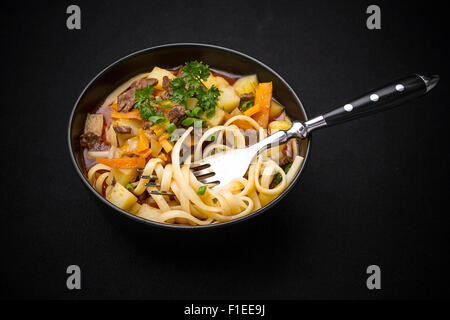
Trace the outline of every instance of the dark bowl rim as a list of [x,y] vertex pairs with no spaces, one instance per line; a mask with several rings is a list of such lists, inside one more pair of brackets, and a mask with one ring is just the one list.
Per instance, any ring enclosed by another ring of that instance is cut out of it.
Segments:
[[198,43],[173,43],[155,46],[136,51],[121,58],[115,61],[102,70],[86,85],[77,99],[71,112],[68,124],[67,139],[68,147],[72,163],[81,179],[85,185],[92,192],[104,203],[115,211],[133,220],[147,225],[166,229],[193,230],[202,230],[223,227],[233,225],[237,223],[247,221],[274,207],[278,202],[282,200],[297,183],[303,172],[307,164],[311,147],[311,137],[308,137],[306,153],[301,168],[291,183],[280,195],[265,206],[243,217],[234,220],[201,226],[196,226],[178,225],[161,223],[145,219],[128,212],[114,205],[97,192],[89,183],[76,162],[72,145],[72,131],[73,119],[80,101],[86,92],[96,80],[115,66],[130,58],[146,53],[163,48],[188,47],[202,47],[214,49],[234,54],[249,60],[261,66],[280,79],[290,92],[295,99],[299,107],[305,116],[305,121],[308,120],[308,115],[296,93],[286,81],[278,73],[268,66],[260,61],[244,53],[231,49],[215,45]]

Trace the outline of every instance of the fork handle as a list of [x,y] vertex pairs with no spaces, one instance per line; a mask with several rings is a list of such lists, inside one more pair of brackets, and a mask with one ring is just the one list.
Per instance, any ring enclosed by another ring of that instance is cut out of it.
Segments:
[[341,123],[375,113],[381,111],[390,109],[398,106],[406,102],[424,94],[433,88],[439,79],[439,76],[433,76],[411,75],[397,80],[376,89],[372,90],[361,96],[322,115],[324,120],[328,126]]
[[439,76],[435,75],[430,77],[421,75],[412,75],[397,80],[384,86],[369,92],[359,97],[344,105],[334,109],[322,115],[305,122],[294,121],[290,129],[283,131],[278,131],[253,146],[259,151],[281,144],[286,143],[289,139],[294,138],[302,139],[307,137],[309,133],[315,129],[341,123],[381,111],[393,108],[424,94],[434,88],[439,80]]

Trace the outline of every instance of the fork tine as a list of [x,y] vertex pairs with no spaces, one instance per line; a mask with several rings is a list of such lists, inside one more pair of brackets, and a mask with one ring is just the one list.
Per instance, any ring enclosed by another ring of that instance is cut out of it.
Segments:
[[216,174],[213,172],[207,172],[209,173],[199,174],[195,174],[194,172],[194,176],[198,179],[196,180],[202,180],[213,176]]
[[207,185],[212,188],[218,185],[219,183],[220,185],[220,181],[216,180],[213,180],[216,178],[212,177],[211,178],[207,178],[201,181],[201,183],[202,183],[206,185]]
[[150,191],[149,194],[158,195],[174,196],[176,195],[174,194],[169,192],[161,191]]
[[190,169],[194,171],[199,171],[210,167],[210,164],[207,163],[203,164],[199,163],[201,164],[192,164],[190,165]]
[[147,183],[146,185],[145,183],[145,186],[158,187],[160,187],[160,184],[151,183]]
[[153,175],[143,175],[139,178],[148,179],[157,179],[157,176]]

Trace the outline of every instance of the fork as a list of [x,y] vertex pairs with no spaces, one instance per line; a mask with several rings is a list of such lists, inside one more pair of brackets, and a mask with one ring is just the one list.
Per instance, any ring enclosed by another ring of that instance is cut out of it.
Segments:
[[213,155],[190,165],[191,169],[198,180],[205,184],[211,185],[211,188],[215,188],[220,185],[225,185],[233,180],[244,176],[253,160],[260,152],[269,148],[283,144],[292,138],[301,139],[306,139],[313,130],[345,122],[380,111],[390,109],[426,93],[436,86],[439,80],[439,75],[428,76],[418,75],[412,75],[397,80],[379,88],[371,91],[357,98],[326,113],[305,122],[293,121],[291,128],[287,130],[281,130],[274,133],[261,141],[246,148],[236,149]]

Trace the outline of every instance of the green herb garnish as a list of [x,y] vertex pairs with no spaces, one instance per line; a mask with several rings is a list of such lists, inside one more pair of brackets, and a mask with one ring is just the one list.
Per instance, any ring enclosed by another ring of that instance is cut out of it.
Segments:
[[288,163],[290,164],[287,164],[284,168],[285,173],[287,174],[292,165],[292,163]]
[[179,137],[179,136],[175,130],[171,135],[170,137],[170,141],[173,142],[177,141]]
[[198,105],[206,115],[209,118],[213,117],[215,113],[215,108],[218,102],[218,98],[220,94],[220,90],[213,85],[209,89],[204,85],[202,81],[206,81],[210,75],[209,66],[197,61],[192,61],[185,64],[181,77],[171,80],[170,85],[173,90],[170,98],[175,102],[185,106],[186,106],[186,100],[195,96],[198,101]]
[[[277,185],[281,182],[282,178],[283,177],[279,174],[281,173],[276,173],[273,178],[272,183],[273,185]],[[284,172],[287,174],[292,165],[292,163],[288,163],[284,168]]]
[[192,117],[189,117],[185,119],[180,123],[184,126],[187,127],[194,125],[195,127],[199,127],[203,126],[204,120]]
[[207,138],[209,139],[206,140],[211,141],[215,141],[217,136],[217,132],[216,134],[214,134]]
[[203,186],[199,187],[197,191],[197,195],[203,196],[205,194],[207,187],[208,186]]
[[250,109],[253,105],[252,101],[247,101],[243,103],[241,107],[241,111],[245,112],[246,110]]
[[282,180],[282,175],[281,177],[280,173],[276,173],[274,176],[273,181],[272,179],[272,184],[274,185],[278,185]]
[[140,110],[140,114],[142,119],[151,121],[156,124],[160,124],[165,122],[164,114],[158,113],[155,109],[153,105],[158,104],[159,105],[161,101],[157,101],[153,99],[153,93],[154,87],[149,85],[141,89],[135,89],[135,103],[134,108]]
[[175,124],[173,123],[171,123],[167,125],[166,124],[165,128],[168,133],[170,133],[174,132],[177,128]]
[[129,191],[134,191],[134,186],[130,183],[129,182],[126,186],[126,189],[131,190]]
[[[164,116],[162,115],[154,115],[156,116],[151,116],[146,120],[148,120],[154,123],[155,124],[161,124],[165,122],[166,120]],[[142,115],[141,116],[142,118]]]

